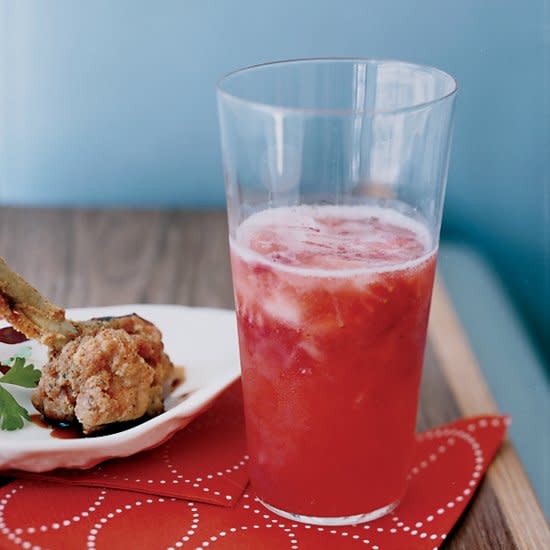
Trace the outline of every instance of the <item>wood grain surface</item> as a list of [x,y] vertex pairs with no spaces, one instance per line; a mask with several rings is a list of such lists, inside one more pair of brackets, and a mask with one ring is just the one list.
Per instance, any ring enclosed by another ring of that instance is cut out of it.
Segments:
[[[132,303],[166,303],[231,308],[233,304],[225,214],[221,212],[24,209],[0,208],[0,253],[10,265],[36,286],[56,304],[67,307]],[[445,543],[445,548],[467,550],[526,549],[542,550],[550,547],[550,530],[511,443],[506,442],[486,476],[469,508]],[[441,282],[437,283],[434,293],[418,420],[419,429],[425,429],[466,415],[495,412],[496,407]]]

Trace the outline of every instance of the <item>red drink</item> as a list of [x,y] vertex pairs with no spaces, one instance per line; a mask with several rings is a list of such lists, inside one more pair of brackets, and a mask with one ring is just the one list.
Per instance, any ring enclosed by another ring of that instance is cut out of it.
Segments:
[[372,206],[360,207],[304,206],[266,210],[250,217],[238,228],[231,245],[250,462],[249,470],[253,486],[261,500],[277,509],[301,515],[332,518],[381,511],[398,502],[404,492],[413,449],[418,395],[436,256],[432,236],[423,224],[394,210]]

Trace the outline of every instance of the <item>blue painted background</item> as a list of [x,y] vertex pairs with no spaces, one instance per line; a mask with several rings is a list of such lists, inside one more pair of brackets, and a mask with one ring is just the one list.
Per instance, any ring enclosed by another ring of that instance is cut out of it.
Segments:
[[549,266],[550,90],[550,14],[546,0],[443,0],[276,0],[181,0],[175,1],[97,0],[93,2],[0,0],[0,200],[1,204],[215,206],[224,204],[214,85],[219,75],[238,67],[274,59],[320,55],[392,57],[435,65],[454,74],[461,84],[445,217],[445,233],[474,243],[492,259],[541,338],[550,325]]

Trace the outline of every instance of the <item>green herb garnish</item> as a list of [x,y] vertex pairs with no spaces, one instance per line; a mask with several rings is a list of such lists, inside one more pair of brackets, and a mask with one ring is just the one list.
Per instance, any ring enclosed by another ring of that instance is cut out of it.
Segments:
[[24,420],[30,420],[29,414],[27,410],[18,404],[14,397],[4,388],[0,385],[0,429],[12,431],[23,428],[24,424]]
[[23,428],[25,420],[31,420],[28,411],[20,405],[16,400],[2,384],[8,384],[15,385],[26,388],[33,388],[37,386],[40,379],[41,373],[33,364],[26,362],[30,357],[30,348],[25,347],[8,359],[7,363],[10,367],[8,371],[0,377],[0,429],[9,431]]

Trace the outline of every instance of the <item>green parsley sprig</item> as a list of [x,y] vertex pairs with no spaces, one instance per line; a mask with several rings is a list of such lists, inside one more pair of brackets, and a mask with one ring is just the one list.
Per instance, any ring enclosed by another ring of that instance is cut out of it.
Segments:
[[9,384],[27,388],[33,388],[37,386],[40,379],[41,373],[33,364],[27,362],[30,358],[31,352],[31,348],[25,347],[8,359],[7,364],[10,367],[8,371],[0,377],[0,429],[12,431],[23,428],[25,422],[30,420],[29,412],[19,404],[3,384]]

